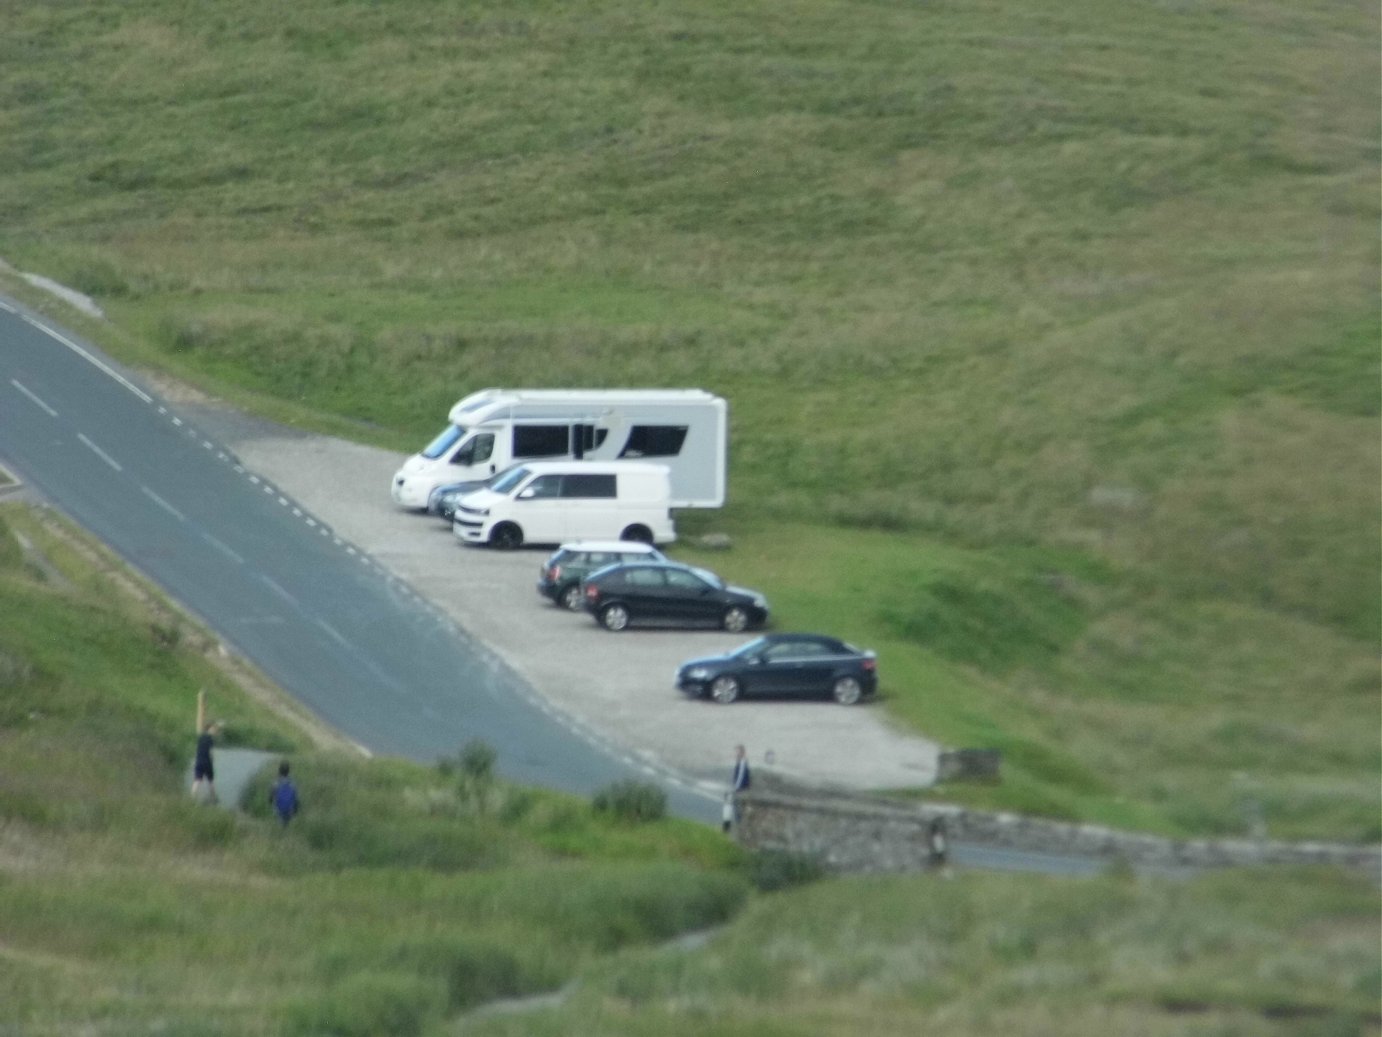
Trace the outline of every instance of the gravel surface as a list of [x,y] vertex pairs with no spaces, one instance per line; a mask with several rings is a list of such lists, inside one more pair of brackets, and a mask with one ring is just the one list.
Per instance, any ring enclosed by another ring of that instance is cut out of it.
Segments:
[[[792,781],[854,790],[920,787],[934,782],[938,746],[895,728],[877,703],[845,708],[830,702],[739,702],[727,707],[687,699],[673,687],[674,670],[682,660],[731,648],[750,637],[715,631],[631,630],[611,635],[584,613],[569,613],[552,605],[534,589],[540,566],[551,547],[502,552],[461,544],[438,518],[400,510],[389,497],[388,486],[404,455],[327,437],[307,435],[230,412],[176,386],[158,387],[209,434],[231,448],[245,466],[268,480],[495,650],[551,704],[649,763],[679,771],[709,790],[721,788],[731,766],[734,744],[746,744],[754,767]],[[887,658],[879,666],[886,686]]]

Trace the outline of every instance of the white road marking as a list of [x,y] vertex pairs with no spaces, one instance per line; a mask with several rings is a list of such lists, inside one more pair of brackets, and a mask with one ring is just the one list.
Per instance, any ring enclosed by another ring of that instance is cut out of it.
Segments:
[[57,417],[59,413],[38,396],[15,379],[11,379],[11,384],[19,391],[44,411],[51,417]]
[[109,455],[88,438],[86,435],[79,433],[78,438],[82,442],[98,456],[117,472],[123,471],[122,466]]
[[24,321],[43,333],[53,338],[91,363],[108,376],[146,403],[153,403],[152,398],[92,353],[53,329],[33,318],[23,314],[18,314]]
[[290,604],[295,608],[299,607],[297,600],[284,588],[271,578],[260,573],[258,578],[285,601]]
[[208,533],[202,532],[203,538],[217,550],[238,564],[244,564],[244,559],[237,553],[227,545],[215,537]]
[[168,502],[148,487],[141,484],[141,491],[159,506],[180,521],[186,521],[186,517],[181,512]]

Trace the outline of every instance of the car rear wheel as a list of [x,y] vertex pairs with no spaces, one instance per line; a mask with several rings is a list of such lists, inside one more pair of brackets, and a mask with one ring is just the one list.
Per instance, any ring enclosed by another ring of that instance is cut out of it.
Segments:
[[601,624],[608,630],[616,632],[626,629],[629,624],[630,616],[628,609],[620,604],[612,604],[604,607],[600,614]]
[[740,695],[740,684],[734,677],[722,676],[715,679],[710,686],[710,697],[719,704],[729,704],[735,701]]
[[494,547],[501,550],[512,550],[521,546],[523,539],[522,531],[518,526],[510,522],[503,522],[493,528],[490,535],[490,544]]
[[639,524],[635,524],[625,529],[620,536],[620,540],[649,544],[653,544],[653,537],[652,533],[646,526]]
[[732,633],[740,633],[749,626],[749,615],[743,607],[733,606],[725,610],[722,617],[722,625],[725,630]]
[[576,583],[571,583],[560,591],[558,598],[559,604],[566,609],[572,611],[578,611],[582,609],[584,601],[580,585]]
[[862,694],[862,688],[858,680],[852,677],[842,677],[835,681],[832,691],[832,696],[837,703],[844,705],[851,705],[858,702]]

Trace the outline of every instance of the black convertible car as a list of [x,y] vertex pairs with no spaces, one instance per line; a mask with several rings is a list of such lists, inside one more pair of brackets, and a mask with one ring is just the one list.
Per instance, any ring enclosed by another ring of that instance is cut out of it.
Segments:
[[726,655],[689,660],[681,665],[676,674],[676,687],[689,694],[727,704],[743,696],[760,695],[775,697],[829,697],[844,705],[853,704],[877,691],[876,653],[859,649],[835,638],[812,634],[786,633],[761,636]]

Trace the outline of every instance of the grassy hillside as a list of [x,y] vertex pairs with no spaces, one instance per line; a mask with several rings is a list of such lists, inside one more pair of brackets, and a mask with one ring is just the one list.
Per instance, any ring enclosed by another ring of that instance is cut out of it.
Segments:
[[[50,524],[11,504],[0,514],[0,824],[0,1032],[34,1037],[168,1035],[362,1037],[452,1034],[829,1035],[912,1032],[942,1025],[950,1033],[1177,1034],[1376,1033],[1379,972],[1377,890],[1364,881],[1325,872],[1224,875],[1173,883],[1120,876],[1066,881],[997,875],[839,880],[765,894],[784,871],[747,858],[716,831],[684,823],[616,824],[567,797],[500,785],[480,811],[441,770],[314,749],[304,733],[245,696],[206,661],[200,634],[147,596],[140,600]],[[229,722],[224,741],[273,748],[293,759],[306,808],[286,831],[269,817],[261,779],[238,814],[194,805],[184,792],[196,687]],[[474,1015],[496,998],[567,992],[522,1014]]]
[[0,256],[96,296],[113,320],[98,337],[130,359],[165,368],[277,415],[408,449],[423,443],[456,397],[484,385],[701,385],[732,402],[731,507],[709,521],[734,533],[740,550],[716,563],[774,593],[784,625],[823,625],[883,649],[889,710],[946,742],[1004,747],[1009,780],[973,799],[1177,832],[1241,831],[1246,802],[1262,804],[1273,834],[1378,839],[1379,619],[1378,10],[1362,2],[1180,4],[796,2],[741,5],[345,3],[66,3],[15,8],[0,39]]

